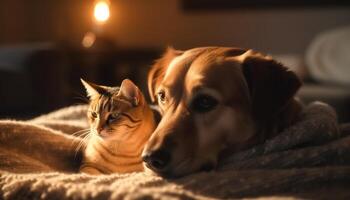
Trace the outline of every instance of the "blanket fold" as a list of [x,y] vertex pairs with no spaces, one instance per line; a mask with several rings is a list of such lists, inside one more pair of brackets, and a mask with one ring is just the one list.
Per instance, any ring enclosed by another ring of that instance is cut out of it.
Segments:
[[1,120],[0,126],[0,199],[145,199],[149,198],[160,199],[203,199],[222,198],[267,197],[315,198],[320,199],[350,198],[350,193],[347,189],[350,185],[350,124],[338,124],[336,114],[332,107],[320,102],[315,102],[305,107],[299,121],[293,126],[285,130],[280,134],[262,144],[242,152],[234,154],[221,161],[217,170],[209,172],[201,172],[177,179],[168,180],[158,176],[144,172],[125,174],[116,174],[95,176],[77,173],[81,157],[81,151],[77,148],[83,139],[78,134],[88,127],[86,116],[87,106],[83,105],[64,108],[28,121]]

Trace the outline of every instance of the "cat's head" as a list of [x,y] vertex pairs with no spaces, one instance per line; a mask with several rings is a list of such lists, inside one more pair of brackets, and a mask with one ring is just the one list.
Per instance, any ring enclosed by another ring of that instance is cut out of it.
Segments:
[[142,121],[143,109],[146,103],[141,92],[135,84],[128,79],[123,80],[120,87],[112,87],[99,85],[85,81],[82,78],[81,81],[85,88],[90,101],[88,112],[87,114],[92,133],[99,136],[104,139],[123,139],[123,137],[137,128]]

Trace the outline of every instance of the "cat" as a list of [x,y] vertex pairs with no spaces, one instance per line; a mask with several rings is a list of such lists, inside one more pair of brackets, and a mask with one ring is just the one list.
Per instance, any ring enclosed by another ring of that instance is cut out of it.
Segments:
[[147,103],[142,93],[134,83],[128,79],[123,80],[120,87],[111,87],[99,85],[82,80],[81,81],[85,88],[90,101],[87,115],[90,126],[90,131],[87,136],[80,172],[90,174],[130,173],[131,172],[143,171],[143,167],[141,155],[144,145],[148,140],[156,126],[156,122],[154,113]]

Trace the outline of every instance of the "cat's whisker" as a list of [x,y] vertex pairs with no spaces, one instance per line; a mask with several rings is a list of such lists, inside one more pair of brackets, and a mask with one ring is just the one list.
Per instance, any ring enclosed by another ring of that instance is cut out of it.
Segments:
[[90,134],[90,132],[86,132],[86,133],[81,134],[79,138],[83,138]]
[[70,135],[75,136],[81,137],[81,135],[83,135],[85,133],[90,131],[89,127],[88,129],[84,129],[77,131]]
[[87,136],[90,132],[89,130],[84,130],[87,132],[80,133],[80,135],[74,139],[71,143],[71,146],[75,144],[74,143],[77,141],[75,140],[80,140],[78,144],[79,145],[83,139],[83,138]]
[[88,129],[83,129],[75,132],[71,135],[78,133],[90,130],[90,128],[86,128]]
[[75,157],[76,157],[80,149],[85,145],[86,145],[86,142],[90,139],[91,135],[90,132],[91,131],[87,132],[85,136],[80,140],[75,150]]
[[83,139],[84,138],[78,140],[80,141],[76,144],[77,146],[76,147],[76,151],[80,149],[79,148],[82,142],[84,142]]
[[77,144],[76,152],[78,152],[86,142],[88,137],[89,137],[89,134],[85,135],[85,137],[81,139],[78,145]]
[[[89,134],[90,129],[82,129],[84,130],[80,130],[75,132],[71,134],[70,135],[76,138],[80,138],[84,137],[88,132]],[[74,143],[74,142],[75,141],[71,142]]]

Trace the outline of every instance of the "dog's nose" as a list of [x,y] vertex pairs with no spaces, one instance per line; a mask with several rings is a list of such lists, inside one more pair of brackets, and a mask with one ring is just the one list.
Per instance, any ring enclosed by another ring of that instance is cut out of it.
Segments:
[[142,156],[143,161],[152,169],[156,171],[158,171],[162,170],[170,163],[171,157],[170,153],[164,150],[164,149],[160,149],[155,151],[149,152],[147,153]]

